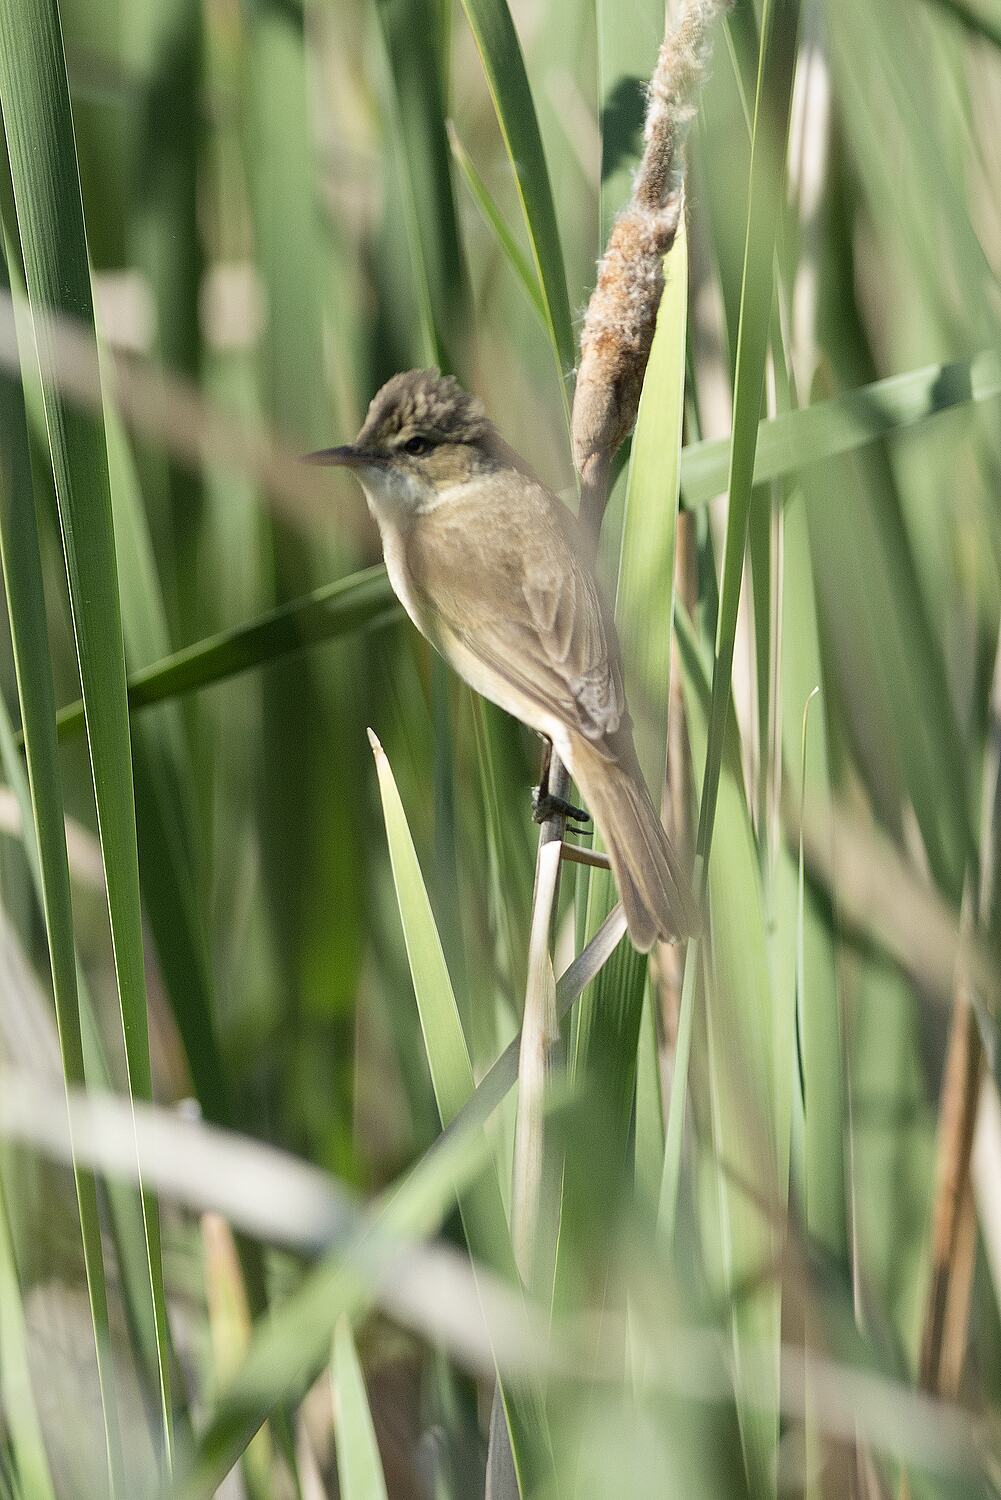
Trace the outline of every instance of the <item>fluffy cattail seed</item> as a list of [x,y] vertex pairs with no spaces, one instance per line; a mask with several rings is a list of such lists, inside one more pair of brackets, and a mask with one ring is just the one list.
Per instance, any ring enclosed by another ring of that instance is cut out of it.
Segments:
[[683,203],[684,141],[697,109],[697,98],[710,52],[709,26],[729,5],[729,0],[689,0],[676,27],[666,35],[649,88],[642,160],[635,176],[631,201],[613,225],[584,322],[572,420],[573,459],[586,485],[594,485],[594,475],[606,473],[613,455],[634,425],[664,284],[663,260],[675,240]]

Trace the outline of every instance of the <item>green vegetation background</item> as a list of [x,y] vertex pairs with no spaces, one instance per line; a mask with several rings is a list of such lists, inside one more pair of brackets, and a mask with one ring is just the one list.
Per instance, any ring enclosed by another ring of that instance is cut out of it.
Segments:
[[[537,744],[451,677],[392,604],[361,497],[346,477],[298,470],[296,454],[352,436],[376,387],[396,369],[433,362],[459,373],[545,480],[575,503],[566,427],[576,334],[608,227],[626,198],[664,13],[652,0],[306,0],[0,0],[0,99],[7,142],[0,205],[13,310],[0,320],[0,493],[9,643],[2,648],[1,1020],[0,1496],[209,1494],[235,1464],[235,1494],[466,1497],[482,1493],[495,1364],[517,1479],[495,1434],[490,1460],[494,1496],[633,1495],[997,1495],[999,1121],[995,1080],[997,703],[993,684],[1001,607],[998,392],[1001,25],[991,0],[741,0],[722,28],[691,143],[686,234],[675,248],[637,431],[606,516],[600,559],[622,629],[641,754],[655,784],[670,746],[669,817],[707,859],[711,929],[703,943],[645,966],[623,944],[566,1021],[565,1062],[547,1091],[543,1207],[528,1293],[513,1288],[510,1214],[514,1093],[490,1113],[466,1101],[517,1030],[525,986],[535,832],[528,813]],[[970,1209],[944,1348],[962,1367],[947,1401],[918,1392],[931,1274],[936,1137],[947,1035],[970,998],[987,1059]],[[144,1193],[128,1178],[151,1098],[288,1154],[217,1158],[201,1136],[166,1135],[144,1153]],[[90,1176],[115,1153],[77,1118],[75,1179],[59,1143],[62,1080],[138,1101],[112,1120],[119,1170]],[[606,883],[574,866],[563,880],[557,974],[612,906]],[[440,1262],[400,1249],[442,1235]]]

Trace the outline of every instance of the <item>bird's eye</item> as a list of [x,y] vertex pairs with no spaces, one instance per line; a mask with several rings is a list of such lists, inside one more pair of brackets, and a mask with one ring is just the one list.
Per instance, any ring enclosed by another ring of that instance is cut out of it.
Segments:
[[430,444],[427,438],[419,435],[414,435],[405,441],[402,446],[404,452],[410,455],[419,455],[428,451]]

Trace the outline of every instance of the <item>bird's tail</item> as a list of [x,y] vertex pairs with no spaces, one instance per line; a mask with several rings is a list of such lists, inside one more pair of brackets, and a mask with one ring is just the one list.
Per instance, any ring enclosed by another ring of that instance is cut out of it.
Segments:
[[627,920],[630,937],[639,951],[648,952],[655,940],[674,941],[694,934],[700,927],[699,915],[687,874],[662,825],[639,771],[606,759],[580,739],[575,739],[570,768],[607,850]]

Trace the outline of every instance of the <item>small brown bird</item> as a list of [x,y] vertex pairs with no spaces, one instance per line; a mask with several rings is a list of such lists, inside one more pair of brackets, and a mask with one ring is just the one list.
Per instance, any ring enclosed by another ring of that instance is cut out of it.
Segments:
[[[498,435],[479,401],[437,370],[416,370],[396,375],[376,394],[355,443],[310,455],[314,463],[348,466],[356,473],[381,532],[386,565],[393,588],[416,626],[472,687],[547,738],[570,770],[605,842],[635,947],[646,952],[656,939],[673,940],[695,932],[699,920],[686,878],[641,776],[624,695],[619,645],[611,615],[603,603],[577,520]],[[535,814],[541,818],[553,809],[553,800],[542,786]]]

